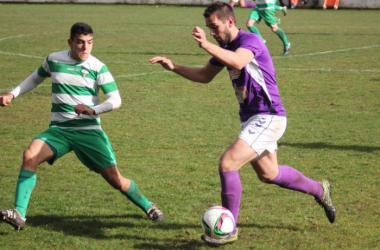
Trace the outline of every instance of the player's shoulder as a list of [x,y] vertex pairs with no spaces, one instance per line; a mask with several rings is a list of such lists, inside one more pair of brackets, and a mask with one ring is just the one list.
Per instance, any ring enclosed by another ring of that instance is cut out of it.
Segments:
[[248,39],[252,40],[250,39],[255,40],[260,39],[260,36],[254,33],[245,31],[243,30],[242,29],[239,33],[240,36],[244,39]]
[[239,47],[256,48],[263,46],[263,42],[261,41],[261,37],[255,33],[247,32],[241,30],[239,33],[239,37],[238,41]]
[[54,52],[48,55],[47,60],[52,61],[65,61],[69,58],[70,54],[70,51],[69,50],[65,50],[65,51]]
[[99,71],[106,69],[104,68],[107,68],[106,64],[99,60],[99,59],[92,55],[90,55],[88,59],[87,58],[86,63],[90,69],[100,72]]

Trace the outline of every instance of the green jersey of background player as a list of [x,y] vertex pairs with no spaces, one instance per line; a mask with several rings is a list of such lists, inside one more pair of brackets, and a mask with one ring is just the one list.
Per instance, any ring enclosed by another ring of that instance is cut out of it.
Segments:
[[[152,221],[160,221],[164,219],[163,213],[140,192],[133,180],[123,177],[117,168],[115,154],[106,135],[101,128],[100,118],[99,114],[113,110],[120,107],[121,103],[120,95],[114,79],[106,65],[91,55],[93,44],[93,30],[87,23],[77,23],[72,26],[68,43],[70,50],[53,53],[46,58],[41,66],[17,87],[9,93],[0,97],[0,106],[6,106],[15,98],[36,87],[48,77],[52,77],[52,98],[51,121],[49,128],[34,138],[28,148],[24,151],[23,160],[16,187],[15,202],[15,209],[0,209],[2,221],[11,225],[17,230],[24,229],[26,212],[30,197],[36,182],[36,174],[37,166],[46,161],[51,165],[59,158],[71,151],[74,151],[79,160],[90,169],[98,173],[113,187],[118,190],[131,201],[145,212]],[[101,104],[98,97],[99,89],[105,94],[106,100]]]

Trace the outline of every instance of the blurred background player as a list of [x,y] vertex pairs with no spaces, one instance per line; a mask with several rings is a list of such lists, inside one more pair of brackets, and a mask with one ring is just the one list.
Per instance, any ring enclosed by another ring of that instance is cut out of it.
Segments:
[[[23,161],[16,186],[15,203],[15,209],[0,209],[0,219],[11,225],[17,230],[24,229],[26,212],[32,192],[35,186],[37,177],[37,168],[42,162],[47,162],[51,165],[57,160],[69,152],[74,151],[78,159],[89,169],[98,173],[114,188],[118,190],[143,211],[153,221],[160,221],[164,219],[162,212],[141,193],[134,181],[123,177],[116,166],[116,157],[108,138],[101,127],[100,114],[111,111],[121,106],[121,98],[115,81],[106,65],[91,55],[93,44],[93,30],[87,23],[76,23],[71,28],[70,39],[68,39],[69,50],[52,53],[44,60],[41,66],[19,85],[9,93],[0,97],[0,106],[8,106],[12,100],[36,87],[48,77],[52,77],[52,98],[51,121],[48,129],[34,138],[23,154]],[[99,89],[105,94],[106,100],[101,104],[98,95]]]
[[256,4],[255,3],[247,2],[243,1],[245,0],[230,0],[229,4],[233,9],[234,7],[234,5],[238,2],[240,6],[240,7],[245,8],[252,8],[256,7]]
[[261,35],[257,27],[253,24],[258,23],[263,19],[268,27],[270,27],[273,32],[279,37],[282,42],[284,47],[283,52],[283,56],[286,56],[289,52],[291,44],[288,41],[285,32],[278,26],[280,22],[279,18],[275,15],[276,7],[276,0],[256,0],[257,6],[251,12],[248,18],[246,25],[249,31],[253,33],[258,34],[265,43],[265,39]]
[[[240,7],[245,8],[255,8],[257,4],[249,2],[245,2],[244,0],[231,0],[229,3],[230,7],[231,6],[233,10],[234,8],[234,4],[238,2],[240,6]],[[287,7],[285,6],[281,6],[275,5],[275,10],[281,10],[285,16],[287,12]]]

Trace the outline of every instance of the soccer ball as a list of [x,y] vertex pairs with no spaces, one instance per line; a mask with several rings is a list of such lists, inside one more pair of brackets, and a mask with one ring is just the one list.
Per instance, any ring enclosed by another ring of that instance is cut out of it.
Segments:
[[235,225],[234,218],[232,214],[228,209],[221,206],[213,206],[206,211],[202,217],[202,228],[205,234],[210,237],[216,239],[220,239],[226,237],[233,232]]

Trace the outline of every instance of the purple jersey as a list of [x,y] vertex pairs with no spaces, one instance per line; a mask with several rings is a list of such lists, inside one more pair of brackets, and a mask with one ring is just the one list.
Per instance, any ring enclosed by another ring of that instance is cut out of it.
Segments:
[[[276,82],[276,75],[271,57],[267,48],[258,35],[240,30],[238,34],[234,40],[223,48],[231,51],[235,51],[239,48],[244,48],[253,52],[254,56],[253,60],[240,71],[227,67],[227,70],[230,76],[234,90],[240,105],[240,111],[239,111],[241,122],[244,122],[254,115],[261,114],[274,114],[280,116],[286,116],[285,110],[280,98],[278,88]],[[216,58],[212,57],[209,62],[213,65],[218,66],[226,66],[219,62]]]

